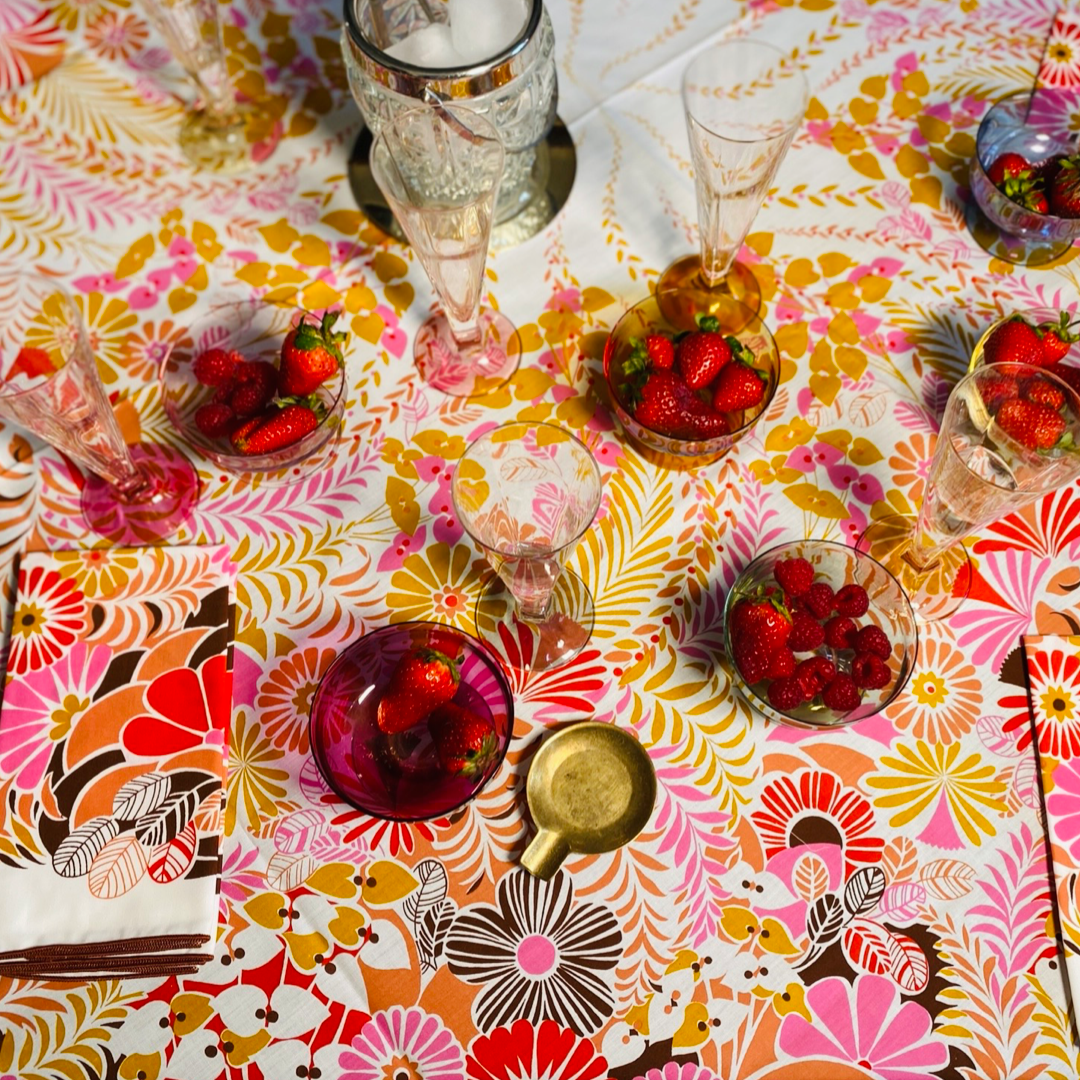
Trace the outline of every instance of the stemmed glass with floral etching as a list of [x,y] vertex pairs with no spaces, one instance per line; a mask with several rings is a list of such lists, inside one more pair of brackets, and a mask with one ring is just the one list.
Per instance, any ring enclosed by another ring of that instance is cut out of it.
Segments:
[[700,253],[677,258],[662,274],[656,290],[692,287],[702,293],[702,307],[718,317],[726,328],[740,319],[738,306],[728,304],[733,298],[756,314],[761,304],[760,289],[752,272],[735,258],[805,114],[809,98],[807,81],[795,61],[773,46],[745,39],[733,39],[708,46],[691,61],[683,77],[682,94],[695,178]]
[[89,470],[81,491],[81,509],[92,531],[119,544],[150,544],[173,534],[189,516],[199,495],[198,475],[182,453],[160,444],[126,445],[99,377],[83,320],[73,299],[53,281],[30,274],[0,277],[0,416],[34,433]]
[[520,341],[512,323],[501,312],[480,305],[487,253],[505,155],[497,130],[480,115],[460,107],[433,105],[407,111],[382,124],[369,154],[372,173],[437,293],[442,308],[422,323],[414,343],[414,359],[423,380],[451,396],[478,397],[493,392],[510,378],[520,362]]
[[280,136],[280,121],[266,113],[253,102],[238,101],[227,72],[218,0],[138,0],[149,21],[162,36],[171,54],[184,69],[196,89],[196,99],[189,104],[181,127],[179,140],[182,151],[195,168],[226,173],[239,172],[268,157]]
[[[547,423],[514,422],[493,429],[471,443],[455,469],[451,486],[455,510],[466,532],[482,550],[497,574],[481,594],[476,610],[478,632],[510,666],[540,671],[564,664],[580,652],[592,633],[595,608],[587,585],[566,566],[567,559],[594,520],[601,501],[602,483],[598,466],[587,447],[563,428]],[[522,633],[531,640],[529,649],[520,649]]]

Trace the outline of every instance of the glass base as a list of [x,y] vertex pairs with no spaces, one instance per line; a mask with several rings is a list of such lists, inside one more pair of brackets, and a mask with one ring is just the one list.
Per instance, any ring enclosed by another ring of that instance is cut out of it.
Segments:
[[190,108],[181,125],[179,140],[181,150],[192,165],[198,170],[221,173],[238,173],[253,167],[266,160],[277,146],[283,131],[281,121],[265,112],[257,103],[237,101],[234,107],[223,113],[197,106]]
[[1073,240],[1057,240],[1043,237],[1025,238],[1003,232],[984,214],[971,196],[965,206],[965,220],[970,233],[977,243],[992,256],[1007,262],[1030,267],[1043,266],[1067,254],[1073,246]]
[[494,576],[479,596],[476,609],[477,633],[508,667],[524,671],[539,672],[561,667],[579,654],[591,637],[595,620],[593,599],[587,586],[579,576],[569,569],[564,569],[555,585],[547,617],[537,623],[519,617],[513,597],[500,578]]
[[159,444],[141,443],[128,447],[133,461],[147,479],[147,485],[134,496],[125,500],[111,483],[93,474],[88,474],[81,494],[81,510],[91,530],[113,543],[130,546],[156,543],[176,533],[191,515],[199,496],[199,478],[193,466],[181,452]]
[[906,594],[918,618],[925,622],[933,622],[950,617],[966,599],[970,588],[971,566],[969,554],[960,542],[942,554],[937,562],[921,570],[910,557],[917,518],[913,516],[891,515],[871,523],[856,543],[857,550],[870,555],[892,573]]
[[[761,306],[760,285],[747,266],[740,262],[733,263],[721,285],[710,287],[702,274],[702,263],[700,254],[691,254],[677,259],[664,270],[656,286],[657,292],[674,289],[691,290],[694,294],[695,310],[712,314],[719,320],[722,330],[736,334],[745,327],[751,315],[757,315]],[[661,310],[668,317],[661,300]],[[669,317],[669,321],[677,321]]]
[[414,360],[424,382],[450,396],[469,398],[486,396],[505,384],[517,370],[521,356],[520,339],[513,324],[501,313],[483,308],[478,319],[483,337],[479,344],[463,349],[455,341],[446,316],[440,312],[428,319],[419,329],[414,343]]

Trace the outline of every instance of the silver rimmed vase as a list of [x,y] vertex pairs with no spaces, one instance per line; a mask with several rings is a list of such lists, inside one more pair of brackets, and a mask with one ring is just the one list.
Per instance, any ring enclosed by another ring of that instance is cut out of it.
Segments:
[[374,138],[384,122],[422,103],[452,102],[477,112],[497,128],[506,149],[506,160],[495,211],[496,224],[508,222],[545,195],[548,175],[545,139],[554,124],[557,101],[557,85],[552,24],[541,0],[530,0],[528,16],[517,39],[496,56],[461,69],[417,67],[383,52],[430,23],[425,8],[444,18],[447,4],[430,5],[416,0],[344,0],[343,50],[351,91]]

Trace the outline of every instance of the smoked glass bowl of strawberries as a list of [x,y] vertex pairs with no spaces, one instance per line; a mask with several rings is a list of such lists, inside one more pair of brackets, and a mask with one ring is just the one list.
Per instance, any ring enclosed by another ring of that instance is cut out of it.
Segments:
[[228,473],[258,477],[261,483],[289,483],[310,473],[326,461],[336,442],[345,405],[344,359],[348,344],[347,335],[337,327],[337,313],[312,314],[293,307],[272,305],[258,299],[221,304],[190,327],[188,344],[172,349],[160,373],[164,410],[183,439]]
[[1041,87],[1033,96],[1030,90],[1006,96],[992,107],[981,122],[976,141],[976,153],[970,164],[970,188],[975,201],[989,222],[1004,234],[1005,244],[994,246],[994,252],[1009,260],[1034,265],[1060,257],[1080,235],[1080,156],[1065,127],[1071,111],[1063,99],[1061,109],[1054,106],[1061,92]]
[[883,710],[900,694],[912,673],[918,650],[916,617],[905,593],[894,577],[874,559],[844,544],[808,539],[779,546],[758,555],[739,576],[728,595],[724,611],[724,637],[735,686],[753,708],[770,720],[802,728],[833,728],[863,720]]
[[722,329],[716,319],[700,307],[701,291],[687,288],[656,293],[629,309],[614,327],[605,346],[604,371],[614,410],[631,441],[651,460],[665,467],[686,468],[707,464],[720,458],[747,435],[771,402],[779,381],[780,361],[773,337],[762,321],[747,308],[732,300],[731,307],[740,309],[738,319],[725,318],[726,325],[739,329]]
[[445,815],[473,799],[500,768],[513,730],[513,699],[511,689],[494,655],[473,638],[449,625],[417,621],[385,626],[357,640],[338,655],[321,680],[312,701],[309,733],[312,753],[325,780],[340,797],[367,814],[394,821],[424,820]]

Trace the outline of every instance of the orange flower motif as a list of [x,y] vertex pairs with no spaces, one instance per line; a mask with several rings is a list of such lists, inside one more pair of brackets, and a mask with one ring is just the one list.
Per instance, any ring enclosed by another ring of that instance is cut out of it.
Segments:
[[85,38],[90,48],[109,60],[126,59],[140,50],[148,35],[146,24],[131,13],[122,13],[105,9],[89,23],[85,34]]
[[936,434],[927,435],[917,432],[907,441],[898,443],[893,454],[889,459],[889,465],[893,472],[893,480],[897,487],[902,489],[910,502],[916,506],[921,501],[937,438]]
[[130,377],[140,381],[156,380],[162,364],[173,349],[179,346],[190,347],[191,341],[186,327],[174,325],[172,321],[166,319],[159,324],[149,321],[129,333],[124,340],[122,361],[126,372]]
[[276,747],[291,751],[307,752],[309,742],[308,725],[311,702],[320,679],[334,658],[334,650],[308,646],[292,653],[281,662],[260,685],[256,705],[263,734]]
[[945,642],[929,639],[924,642],[920,665],[898,700],[886,710],[886,715],[901,729],[916,737],[934,743],[950,743],[969,730],[978,718],[982,697],[976,671],[961,652]]

